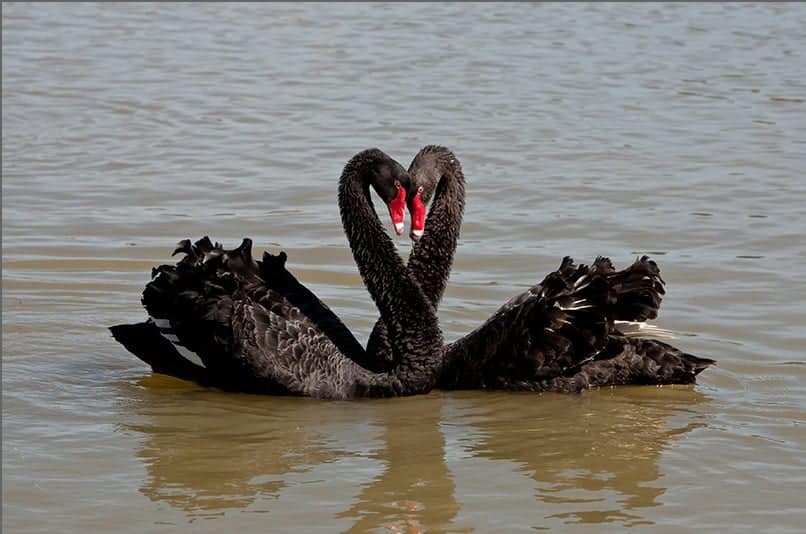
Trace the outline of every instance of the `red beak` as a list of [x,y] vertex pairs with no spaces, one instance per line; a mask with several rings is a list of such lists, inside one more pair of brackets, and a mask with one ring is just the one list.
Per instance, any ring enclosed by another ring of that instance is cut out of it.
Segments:
[[393,226],[397,235],[401,235],[404,230],[404,225],[406,201],[406,193],[404,188],[398,183],[396,183],[397,193],[396,197],[391,201],[389,202],[388,207]]
[[412,224],[410,238],[417,241],[423,235],[425,226],[426,216],[426,209],[422,202],[420,197],[423,188],[419,187],[417,192],[412,200],[411,209]]

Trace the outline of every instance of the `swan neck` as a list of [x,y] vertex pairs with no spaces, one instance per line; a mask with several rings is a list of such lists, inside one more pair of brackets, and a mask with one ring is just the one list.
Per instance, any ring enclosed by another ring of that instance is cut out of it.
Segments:
[[462,223],[465,204],[465,180],[458,160],[452,157],[446,165],[446,169],[438,184],[426,222],[424,235],[414,246],[408,264],[410,270],[419,282],[426,297],[436,310],[446,288],[457,246]]
[[[435,314],[419,286],[410,275],[398,254],[391,238],[385,231],[372,205],[369,192],[370,180],[368,163],[356,166],[347,165],[340,181],[338,198],[343,226],[352,252],[362,278],[384,321],[389,327],[390,341],[398,363],[390,372],[396,395],[430,390],[435,383],[441,362],[442,337]],[[377,374],[371,382],[378,379]]]

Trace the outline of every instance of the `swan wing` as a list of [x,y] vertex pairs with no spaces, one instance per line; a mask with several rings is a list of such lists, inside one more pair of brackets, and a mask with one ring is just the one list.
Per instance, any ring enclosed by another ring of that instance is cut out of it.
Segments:
[[189,240],[181,241],[174,254],[182,252],[186,255],[174,265],[161,265],[152,271],[152,280],[146,284],[141,301],[149,316],[149,321],[155,324],[162,336],[172,343],[178,352],[190,362],[213,373],[222,371],[227,367],[232,338],[230,323],[233,300],[243,286],[256,279],[257,267],[246,262],[241,250],[226,251],[218,244],[214,244],[206,237],[192,244]]
[[630,384],[692,383],[699,372],[716,362],[685,353],[658,340],[627,338],[619,330],[623,326],[615,321],[616,317],[644,320],[655,315],[663,292],[663,284],[656,266],[642,258],[625,270],[616,272],[608,259],[599,257],[591,266],[575,266],[570,258],[565,258],[560,268],[537,285],[508,302],[477,330],[446,348],[446,369],[441,383],[448,387],[482,387],[513,390],[573,392],[590,387]]
[[[607,281],[615,295],[615,301],[612,306],[610,313],[613,320],[640,323],[657,318],[660,305],[665,294],[665,282],[661,276],[659,268],[656,262],[646,255],[635,260],[633,264],[620,271],[615,271],[610,264]],[[610,263],[609,259],[601,257],[602,262]]]
[[252,261],[251,241],[247,240],[237,249],[227,250],[205,238],[192,244],[187,240],[180,243],[176,251],[186,255],[174,265],[163,265],[156,268],[143,293],[142,301],[153,323],[182,357],[204,370],[205,380],[229,389],[249,391],[304,393],[306,383],[315,382],[317,374],[329,366],[340,352],[359,358],[363,349],[339,318],[285,269],[286,253],[275,256],[265,254],[262,261]]
[[347,377],[347,360],[331,338],[310,318],[297,307],[290,304],[285,300],[275,300],[270,307],[255,301],[248,299],[235,303],[232,321],[236,341],[234,352],[239,360],[243,361],[245,366],[259,378],[266,379],[286,393],[316,397],[335,398],[350,398],[351,385]]
[[607,346],[609,328],[607,310],[613,299],[606,278],[605,264],[596,261],[591,267],[575,265],[571,258],[565,258],[558,270],[550,274],[540,283],[507,302],[481,326],[463,338],[447,346],[445,355],[446,365],[441,382],[444,387],[489,387],[522,389],[517,385],[524,381],[538,381],[573,372],[575,368],[596,357]]

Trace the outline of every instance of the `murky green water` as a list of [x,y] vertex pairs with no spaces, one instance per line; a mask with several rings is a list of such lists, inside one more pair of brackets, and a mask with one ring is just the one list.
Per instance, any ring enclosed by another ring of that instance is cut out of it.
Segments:
[[[3,325],[2,347],[3,529],[9,532],[267,531],[272,532],[442,532],[621,531],[626,525],[647,531],[796,532],[806,523],[806,333],[806,239],[806,8],[801,4],[473,4],[302,4],[92,5],[3,3],[2,91]],[[436,392],[419,398],[341,403],[225,394],[152,374],[111,339],[105,326],[140,319],[139,294],[153,264],[166,262],[177,239],[207,235],[233,246],[249,235],[258,249],[287,250],[293,270],[365,340],[376,316],[346,247],[335,201],[337,177],[348,158],[363,148],[378,146],[406,165],[423,144],[449,145],[462,161],[468,181],[468,209],[454,271],[440,315],[448,340],[471,330],[507,298],[540,279],[567,254],[586,262],[603,253],[622,266],[644,252],[657,258],[668,285],[659,325],[679,332],[679,347],[720,361],[694,388],[621,388],[574,396]]]

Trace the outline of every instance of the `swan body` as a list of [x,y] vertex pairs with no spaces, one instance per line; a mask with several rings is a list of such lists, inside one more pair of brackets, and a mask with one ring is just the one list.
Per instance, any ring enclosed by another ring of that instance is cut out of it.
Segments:
[[[339,203],[344,227],[360,272],[380,314],[365,351],[339,318],[285,268],[286,254],[264,254],[261,261],[252,260],[250,240],[229,251],[205,238],[193,244],[185,239],[174,252],[186,255],[176,264],[157,267],[141,298],[150,318],[141,324],[112,326],[113,337],[159,372],[231,390],[335,398],[406,395],[427,392],[434,386],[446,389],[497,389],[545,392],[577,392],[586,388],[633,384],[692,384],[699,373],[716,362],[687,354],[664,342],[642,335],[641,325],[657,317],[665,286],[656,263],[644,256],[625,269],[617,272],[608,258],[597,258],[592,265],[576,265],[569,257],[540,283],[502,305],[489,319],[467,335],[444,346],[435,314],[449,277],[464,212],[465,179],[459,161],[448,148],[427,145],[414,159],[407,172],[377,149],[359,153],[346,166],[339,184]],[[401,202],[405,201],[412,215],[412,238],[416,241],[407,265],[403,265],[371,206],[370,184],[389,205],[396,233],[402,233]],[[424,208],[434,198],[426,219]]]
[[424,393],[433,388],[441,362],[442,337],[433,308],[397,254],[393,243],[382,227],[370,200],[370,185],[387,202],[396,224],[397,203],[404,202],[406,189],[411,185],[406,171],[380,150],[372,149],[359,153],[347,163],[339,183],[339,204],[345,231],[362,278],[389,329],[390,349],[399,365],[378,371],[355,338],[336,315],[286,269],[286,253],[275,256],[265,253],[261,261],[253,261],[249,239],[236,249],[229,251],[205,238],[192,245],[188,239],[180,243],[175,253],[185,254],[176,265],[163,265],[155,269],[141,299],[150,319],[142,323],[111,327],[112,335],[130,351],[160,372],[230,390],[341,399],[369,396],[391,396]]
[[[685,353],[660,340],[625,335],[616,324],[616,318],[637,322],[656,317],[663,286],[655,263],[644,256],[624,271],[615,271],[609,259],[600,257],[590,266],[575,264],[571,258],[565,258],[558,270],[550,274],[540,283],[506,303],[473,332],[446,346],[443,355],[445,362],[437,387],[447,389],[500,389],[526,391],[572,393],[589,388],[624,385],[694,384],[697,375],[716,362]],[[641,283],[627,288],[620,283],[626,278]]]
[[[577,265],[569,258],[564,259],[559,269],[525,292],[512,298],[474,331],[443,347],[443,366],[436,386],[445,389],[494,389],[565,392],[576,392],[593,387],[635,384],[692,384],[698,374],[716,362],[685,353],[664,342],[649,337],[639,326],[656,317],[665,291],[657,264],[644,255],[624,270],[616,271],[608,258],[599,257],[591,266]],[[408,269],[419,282],[431,304],[437,308],[444,292],[457,246],[464,206],[464,176],[458,158],[447,148],[433,145],[423,148],[408,168],[414,186],[421,194],[410,199],[409,206],[414,222],[423,208],[415,205],[417,199],[427,202],[433,192],[433,203],[424,224],[426,230],[417,239],[408,262]],[[380,317],[373,330],[366,350],[371,356],[392,366],[395,362],[384,321]]]

